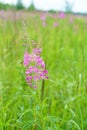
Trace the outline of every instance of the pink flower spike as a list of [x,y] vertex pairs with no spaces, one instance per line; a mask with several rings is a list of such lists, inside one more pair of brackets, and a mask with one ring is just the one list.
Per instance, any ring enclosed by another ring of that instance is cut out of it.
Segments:
[[40,55],[40,54],[42,50],[41,48],[33,48],[32,52],[30,53],[27,52],[27,50],[24,54],[24,65],[26,68],[26,73],[25,71],[26,77],[26,83],[31,87],[35,88],[36,90],[37,86],[37,83],[42,79],[48,79],[47,73],[48,75],[48,70],[45,70],[45,64],[43,60]]

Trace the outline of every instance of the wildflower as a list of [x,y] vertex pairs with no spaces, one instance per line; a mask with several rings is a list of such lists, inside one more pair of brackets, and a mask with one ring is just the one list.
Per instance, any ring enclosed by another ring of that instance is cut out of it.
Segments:
[[29,62],[28,58],[29,60],[29,56],[27,50],[24,55],[24,66],[27,66]]
[[41,20],[44,21],[46,20],[46,17],[43,13],[40,17]]
[[24,65],[26,68],[26,73],[25,71],[26,77],[26,81],[29,86],[35,88],[36,90],[38,82],[38,81],[44,79],[48,79],[48,75],[47,77],[48,72],[49,71],[45,70],[45,64],[43,60],[40,55],[42,50],[41,48],[33,48],[31,53],[29,53],[26,51],[24,55]]
[[65,13],[61,12],[59,15],[60,18],[65,18]]
[[33,51],[33,53],[38,54],[39,54],[43,51],[42,50],[41,48],[34,48]]

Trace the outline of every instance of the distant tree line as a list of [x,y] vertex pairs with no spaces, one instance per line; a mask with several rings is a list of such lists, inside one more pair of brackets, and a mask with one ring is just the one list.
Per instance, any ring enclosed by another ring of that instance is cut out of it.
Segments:
[[0,2],[0,10],[5,10],[13,8],[13,6],[8,4],[4,4]]
[[32,11],[36,10],[34,6],[33,1],[32,2],[30,6],[26,9],[22,2],[22,0],[17,0],[17,1],[16,5],[5,4],[5,3],[0,2],[0,10],[6,10],[13,9],[13,8],[17,10],[24,10],[22,9],[26,10],[24,9]]
[[[30,6],[26,9],[23,4],[22,1],[23,0],[17,0],[17,3],[14,5],[7,4],[0,2],[0,10],[3,10],[1,9],[6,10],[13,9],[13,8],[17,10],[24,10],[35,11],[36,10],[34,4],[33,5],[33,0],[32,1]],[[72,11],[73,4],[71,3],[67,0],[65,2],[65,10],[67,13],[71,13]],[[52,10],[50,10],[48,11],[53,13],[56,11]]]

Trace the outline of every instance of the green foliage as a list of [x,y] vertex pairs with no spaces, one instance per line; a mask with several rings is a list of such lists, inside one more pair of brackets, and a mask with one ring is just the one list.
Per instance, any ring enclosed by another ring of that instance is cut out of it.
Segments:
[[[25,19],[22,20],[21,16],[18,13],[16,21],[13,21],[10,17],[6,19],[1,19],[0,22],[0,130],[87,130],[87,100],[86,102],[87,96],[87,27],[86,29],[87,22],[84,17],[76,18],[76,16],[67,16],[63,19],[60,18],[56,19],[52,17],[53,15],[46,14],[46,27],[42,26],[42,22],[40,19],[41,13],[33,13],[28,14],[23,13]],[[34,42],[40,43],[43,50],[42,56],[46,62],[46,67],[49,72],[49,79],[45,83],[45,89],[44,98],[42,102],[40,98],[41,94],[41,84],[37,90],[32,89],[28,86],[25,81],[25,71],[23,65],[23,61],[24,51],[26,50],[26,46],[22,46],[27,43],[30,45],[30,39],[36,41]],[[53,24],[55,21],[58,22],[58,27],[54,27]],[[26,40],[26,35],[30,38]],[[25,22],[23,25],[23,20]],[[73,19],[73,21],[69,20]],[[11,16],[11,14],[8,15]],[[16,23],[16,28],[15,26]]]
[[8,4],[4,4],[0,2],[0,10],[3,10],[1,9],[6,10],[13,8],[14,7]]
[[49,10],[49,13],[54,13],[58,11],[53,10]]
[[19,10],[24,9],[24,7],[22,3],[22,0],[17,0],[16,9]]
[[33,2],[32,2],[28,9],[30,11],[35,11],[36,10],[34,6]]

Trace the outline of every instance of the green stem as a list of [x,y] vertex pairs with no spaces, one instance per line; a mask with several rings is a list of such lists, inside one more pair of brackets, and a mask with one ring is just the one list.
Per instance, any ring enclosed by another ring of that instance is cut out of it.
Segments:
[[41,101],[43,101],[44,96],[44,92],[45,80],[43,78],[42,85],[41,96]]

